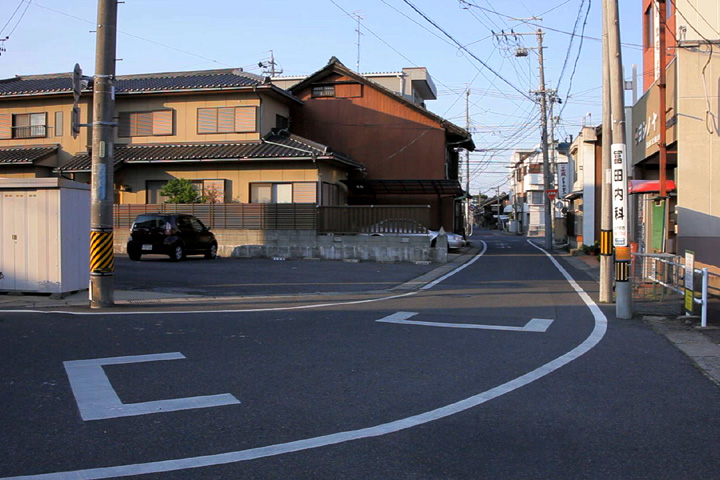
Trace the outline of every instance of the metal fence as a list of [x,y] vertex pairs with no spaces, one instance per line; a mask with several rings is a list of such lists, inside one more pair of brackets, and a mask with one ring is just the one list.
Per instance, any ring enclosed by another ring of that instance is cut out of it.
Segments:
[[367,206],[324,206],[318,207],[318,233],[350,234],[365,233],[371,234],[394,233],[419,234],[427,232],[427,226],[430,222],[430,206],[426,205],[414,206],[402,206],[371,205]]
[[[631,271],[633,291],[633,311],[637,314],[680,315],[684,312],[685,286],[685,267],[682,256],[671,254],[647,254],[633,253]],[[706,322],[707,305],[709,296],[720,297],[720,275],[708,272],[707,268],[701,269],[695,268],[693,274],[694,280],[693,284],[701,287],[695,288],[694,303],[699,305],[703,311],[702,322]]]
[[216,229],[263,230],[315,230],[317,226],[317,208],[315,204],[245,204],[235,203],[213,204],[118,204],[114,205],[114,222],[115,228],[129,228],[137,215],[147,213],[177,213],[190,214],[199,218],[206,226]]

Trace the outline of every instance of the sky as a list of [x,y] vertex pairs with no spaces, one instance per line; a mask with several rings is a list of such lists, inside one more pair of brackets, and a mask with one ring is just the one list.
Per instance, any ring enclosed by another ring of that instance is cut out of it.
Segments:
[[[553,116],[560,116],[553,136],[563,142],[577,135],[582,125],[598,125],[601,121],[601,0],[308,0],[301,2],[282,0],[243,1],[233,0],[127,0],[118,6],[117,75],[240,67],[254,73],[262,73],[257,63],[270,60],[271,50],[284,75],[308,75],[322,68],[333,55],[351,69],[367,72],[398,72],[404,67],[426,67],[438,90],[438,99],[425,102],[428,109],[466,129],[469,114],[469,127],[478,150],[470,155],[470,194],[492,194],[509,190],[508,174],[512,149],[537,147],[540,137],[539,107],[532,92],[539,89],[539,67],[536,31],[542,28],[546,88],[556,89],[562,104],[554,104]],[[70,72],[78,62],[87,76],[94,72],[97,0],[0,0],[0,39],[0,67],[0,78],[34,74]],[[642,65],[641,0],[620,0],[620,21],[623,63],[629,80],[633,64]],[[527,57],[515,57],[517,47],[528,48]],[[358,16],[360,33],[358,59]]]

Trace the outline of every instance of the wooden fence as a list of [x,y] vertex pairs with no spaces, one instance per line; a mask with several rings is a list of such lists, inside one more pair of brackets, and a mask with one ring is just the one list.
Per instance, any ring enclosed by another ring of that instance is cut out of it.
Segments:
[[115,228],[129,228],[137,215],[148,213],[179,213],[195,215],[207,226],[214,229],[262,230],[315,230],[317,223],[317,208],[315,204],[244,204],[236,203],[214,204],[164,204],[114,204],[114,222]]
[[317,206],[313,204],[246,204],[236,203],[214,204],[164,204],[114,204],[114,228],[129,228],[137,215],[148,213],[179,213],[195,215],[207,226],[214,229],[265,230],[316,230],[322,234],[333,233],[337,234],[380,233],[426,233],[430,218],[430,206]]
[[360,233],[376,234],[389,233],[406,233],[411,234],[426,233],[430,218],[430,207],[426,205],[414,206],[401,206],[371,205],[367,206],[320,206],[317,227],[318,233],[355,234]]

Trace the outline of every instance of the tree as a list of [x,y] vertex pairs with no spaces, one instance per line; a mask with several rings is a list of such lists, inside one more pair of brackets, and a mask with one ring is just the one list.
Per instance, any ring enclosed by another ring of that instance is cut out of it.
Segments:
[[186,179],[181,178],[177,178],[169,181],[160,191],[160,195],[167,198],[166,203],[182,204],[191,203],[203,203],[204,199],[192,182]]

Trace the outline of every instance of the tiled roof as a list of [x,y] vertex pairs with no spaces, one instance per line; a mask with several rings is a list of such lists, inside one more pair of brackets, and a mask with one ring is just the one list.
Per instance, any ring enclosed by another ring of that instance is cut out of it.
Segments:
[[16,164],[32,164],[36,161],[40,160],[56,152],[59,146],[43,146],[21,147],[0,148],[0,165]]
[[[330,152],[327,147],[294,135],[273,133],[259,142],[233,143],[173,144],[131,145],[115,145],[114,160],[116,168],[119,164],[150,163],[172,163],[187,162],[200,163],[212,161],[242,161],[307,159],[313,157],[334,161],[356,168],[361,168],[360,164],[342,155]],[[91,155],[86,152],[77,155],[57,170],[68,172],[86,172],[91,170]]]
[[[124,94],[144,92],[156,92],[182,90],[209,89],[220,89],[258,86],[265,83],[265,78],[254,74],[235,69],[131,75],[117,76],[115,86],[117,94]],[[42,75],[20,76],[0,80],[0,97],[40,94],[63,93],[70,93],[72,89],[72,73],[67,73]],[[87,91],[92,91],[92,85],[88,85]]]

